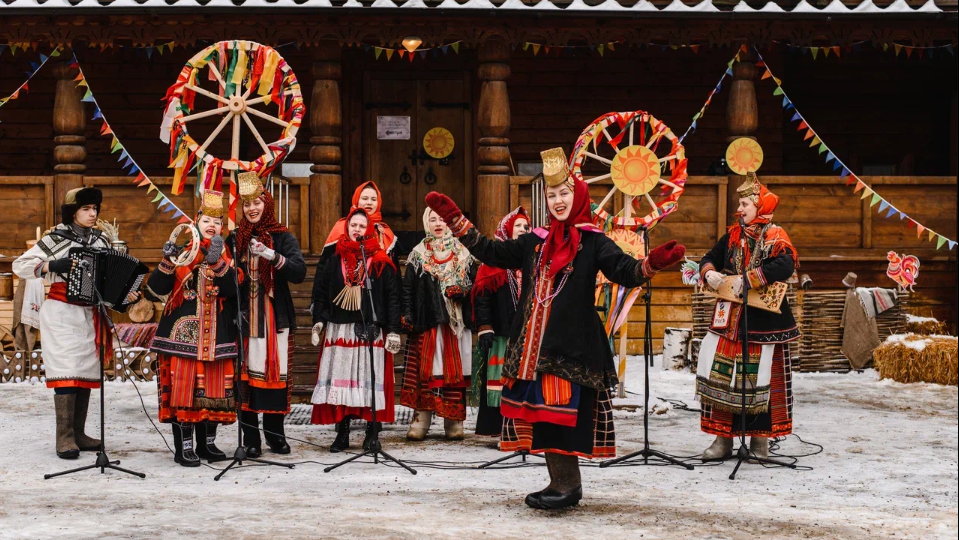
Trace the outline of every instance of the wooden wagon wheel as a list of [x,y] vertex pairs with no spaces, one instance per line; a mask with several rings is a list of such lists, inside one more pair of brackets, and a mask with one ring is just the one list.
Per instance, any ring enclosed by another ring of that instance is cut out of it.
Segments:
[[[645,111],[608,113],[597,119],[584,130],[577,141],[571,157],[571,172],[575,178],[590,184],[611,179],[612,186],[604,197],[594,208],[594,215],[603,229],[620,228],[635,230],[642,226],[651,228],[666,216],[676,210],[687,179],[685,151],[677,136],[662,122]],[[616,215],[611,216],[603,208],[617,192],[621,192],[625,198],[623,209]],[[587,179],[583,172],[595,172],[600,173]],[[668,171],[670,179],[663,178]],[[641,210],[645,206],[649,211]]]
[[[213,188],[222,191],[219,185],[225,170],[230,176],[229,229],[235,228],[236,186],[235,177],[238,171],[253,171],[265,177],[292,151],[305,110],[300,86],[292,69],[274,48],[254,42],[238,40],[218,42],[202,50],[187,62],[176,82],[168,91],[164,125],[170,132],[165,135],[161,127],[161,140],[168,136],[175,170],[173,194],[180,194],[186,174],[197,164],[198,189]],[[240,144],[241,124],[245,125],[263,151],[262,156],[250,161],[240,159]],[[200,118],[223,116],[219,123],[201,144],[188,133],[188,124]],[[231,123],[231,154],[226,160],[209,154],[207,149]],[[251,116],[282,127],[280,138],[272,143],[265,142]],[[200,74],[205,69],[209,81],[214,81],[217,91],[211,91],[200,87]],[[278,110],[273,114],[254,108],[276,102]],[[206,100],[215,108],[198,109],[193,102]]]

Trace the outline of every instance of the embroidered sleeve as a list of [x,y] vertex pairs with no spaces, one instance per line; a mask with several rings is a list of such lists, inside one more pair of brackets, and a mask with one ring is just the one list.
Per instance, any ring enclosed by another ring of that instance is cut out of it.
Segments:
[[458,238],[465,235],[474,228],[472,224],[465,216],[461,216],[459,220],[458,219],[454,225],[450,226],[451,233]]
[[707,263],[701,267],[700,270],[700,275],[704,281],[707,273],[711,271],[716,271],[716,270],[715,266],[711,263]]
[[40,241],[13,262],[12,267],[13,272],[19,277],[23,279],[40,278],[43,276],[42,270],[44,263],[55,258],[45,253],[41,246],[41,242]]
[[654,276],[656,272],[649,263],[648,258],[644,258],[638,268],[638,272],[641,272],[639,277],[648,279]]

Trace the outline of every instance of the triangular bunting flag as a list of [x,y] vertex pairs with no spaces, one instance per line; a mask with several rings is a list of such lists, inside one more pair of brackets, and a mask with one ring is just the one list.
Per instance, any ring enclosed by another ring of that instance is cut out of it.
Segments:
[[837,159],[836,159],[833,165],[833,171],[838,170],[843,167],[842,163]]
[[138,186],[139,187],[144,187],[144,186],[152,184],[152,183],[149,179],[145,179],[139,183]]
[[900,221],[901,221],[908,217],[904,212],[900,211],[899,210],[900,217]]
[[615,44],[614,42],[610,42],[608,43],[607,44],[607,48],[611,51],[615,51]]
[[459,46],[459,42],[455,42],[451,44],[452,49],[453,47],[454,52],[458,54]]
[[178,222],[178,224],[185,223],[192,223],[192,219],[191,221],[187,216],[183,215]]
[[948,242],[949,244],[949,250],[952,250],[955,246],[957,242],[949,240]]
[[374,55],[376,60],[378,60],[381,55],[383,51],[383,49],[379,47],[374,47]]
[[834,46],[833,49],[834,54],[838,57],[840,56],[840,47],[838,46]]
[[599,44],[597,47],[598,53],[599,51],[600,56],[603,56],[604,54],[604,46],[603,44]]
[[[799,125],[797,129],[797,131],[800,131],[809,127],[805,120],[802,120]],[[798,112],[796,114],[798,117]]]
[[801,117],[799,113],[797,112],[796,111],[790,121],[793,122],[797,120],[801,120]]
[[827,47],[823,47],[822,50],[824,57],[828,57],[830,53],[831,52],[832,52],[831,48]]
[[405,58],[405,56],[407,52],[405,49],[399,49],[397,51],[400,57],[401,58]]
[[815,134],[811,128],[807,128],[807,132],[803,140],[808,140],[811,138],[815,137]]
[[809,146],[810,148],[818,145],[821,144],[821,140],[817,137],[819,136],[814,136],[812,141]]
[[938,234],[933,231],[934,230],[928,229],[927,229],[928,233],[928,241],[932,241],[932,239]]
[[156,190],[158,190],[157,186],[151,182],[149,183],[149,187],[147,192],[148,194],[153,191]]
[[920,225],[917,221],[916,226],[917,224],[917,237],[918,239],[926,228],[921,224]]
[[150,202],[152,203],[156,203],[164,198],[162,194],[158,192],[157,196]]
[[783,91],[781,87],[779,86],[777,86],[773,93],[774,96],[778,96],[783,95]]
[[889,207],[889,206],[888,202],[883,199],[882,199],[879,207],[878,212],[881,213],[887,208]]
[[873,193],[873,192],[870,188],[866,187],[863,191],[863,195],[859,198],[862,200],[866,199],[869,195]]
[[881,201],[882,199],[877,193],[873,192],[873,194],[872,199],[870,203],[870,207],[874,206],[875,205]]
[[125,147],[121,153],[121,155],[117,160],[118,162],[126,159],[129,158],[129,155],[125,149]]
[[813,59],[815,60],[817,57],[819,50],[819,48],[817,47],[810,47],[810,50],[812,54]]
[[886,216],[884,217],[889,218],[894,214],[898,212],[898,210],[894,207],[890,206]]
[[767,69],[764,73],[761,78],[761,80],[764,80],[768,78],[772,77],[772,72]]
[[913,51],[913,47],[905,47],[906,53],[907,58],[910,58]]
[[895,51],[895,55],[898,56],[900,53],[903,47],[903,46],[898,44],[894,44]]
[[821,143],[818,149],[818,154],[821,154],[827,151],[828,149],[824,143]]
[[858,180],[856,184],[856,186],[853,193],[857,193],[867,186],[860,180]]
[[533,43],[535,44],[532,45],[534,57],[535,56],[538,54],[538,53],[541,47],[541,45]]
[[387,61],[391,60],[392,54],[393,56],[394,50],[392,49],[384,49],[386,54],[387,60]]

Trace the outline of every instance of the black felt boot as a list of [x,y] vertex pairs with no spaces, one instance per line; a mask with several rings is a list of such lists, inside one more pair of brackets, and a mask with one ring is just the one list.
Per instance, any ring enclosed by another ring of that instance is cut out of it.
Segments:
[[246,455],[251,458],[259,458],[262,454],[260,433],[259,430],[259,418],[258,413],[250,411],[241,411],[240,419],[243,436],[243,443]]
[[195,423],[196,447],[196,453],[199,458],[208,460],[209,463],[227,460],[226,454],[216,447],[215,443],[217,427],[217,423],[207,422]]
[[556,510],[576,506],[582,498],[582,488],[578,457],[558,454],[546,454],[547,463],[552,462],[551,473],[551,486],[542,492],[535,499],[536,506],[530,505],[536,508],[547,510]]
[[199,467],[201,464],[200,460],[194,450],[193,440],[194,430],[194,424],[188,423],[174,423],[173,428],[175,451],[175,462],[185,467]]
[[382,423],[378,422],[369,422],[367,425],[365,437],[363,443],[363,450],[368,451],[372,442],[373,438],[382,430]]
[[350,426],[351,419],[347,418],[340,421],[337,425],[337,434],[329,449],[330,453],[339,453],[349,448]]
[[272,452],[278,454],[290,454],[292,450],[285,439],[284,424],[285,415],[280,413],[263,413],[263,429],[267,444]]

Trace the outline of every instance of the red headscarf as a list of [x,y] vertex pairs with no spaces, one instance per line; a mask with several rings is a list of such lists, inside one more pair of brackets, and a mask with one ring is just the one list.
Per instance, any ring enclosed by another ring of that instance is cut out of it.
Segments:
[[[739,225],[738,221],[742,216],[741,212],[735,213],[736,223],[728,227],[729,239],[728,246],[732,248],[739,247],[743,232],[751,240],[756,241],[764,226],[770,223],[780,198],[765,186],[756,181],[759,188],[758,200],[753,200],[757,207],[756,217],[745,226],[745,230]],[[772,245],[771,256],[775,257],[788,251],[794,262],[798,267],[798,254],[785,231],[781,227],[771,226],[766,231],[765,242]],[[747,241],[743,255],[743,260],[747,262],[751,260],[751,249]]]
[[[396,270],[395,264],[382,248],[375,234],[368,234],[359,240],[350,239],[347,233],[343,233],[336,243],[336,253],[341,257],[344,282],[350,282],[349,277],[344,273],[352,271],[357,268],[362,257],[362,253],[360,248],[361,242],[365,252],[372,277],[378,277],[386,266]],[[363,209],[355,209],[344,219],[348,222],[355,215],[362,215],[369,218],[368,214]]]
[[[377,205],[375,209],[372,213],[366,213],[370,220],[370,224],[380,238],[380,243],[383,250],[388,251],[392,248],[395,242],[395,234],[387,224],[383,222],[381,212],[383,201],[381,193],[376,184],[372,181],[367,181],[356,188],[352,197],[350,212],[357,210],[362,192],[367,188],[371,188],[376,191],[377,197]],[[325,244],[327,246],[337,242],[346,232],[348,220],[352,214],[346,215],[348,216],[337,221],[329,234]]]
[[541,267],[549,266],[549,275],[553,277],[565,268],[575,257],[579,249],[581,234],[577,225],[592,225],[592,220],[588,187],[584,181],[574,180],[574,198],[569,215],[565,221],[559,221],[551,212],[549,231],[542,248]]
[[[270,249],[274,248],[271,233],[288,232],[287,227],[277,221],[275,215],[275,201],[268,191],[263,191],[259,198],[264,201],[264,209],[259,221],[255,224],[250,222],[245,218],[245,214],[238,227],[236,240],[238,253],[246,254],[252,237],[256,237],[260,242]],[[273,264],[264,263],[258,265],[259,283],[263,286],[265,291],[271,291],[273,286]]]
[[[478,296],[489,294],[497,290],[505,284],[507,279],[507,274],[505,270],[484,264],[478,269],[472,290],[472,296],[474,299]],[[495,234],[495,238],[501,241],[511,240],[513,227],[516,221],[521,218],[526,220],[528,224],[531,224],[531,220],[526,210],[520,206],[515,209],[503,218],[498,225]]]

